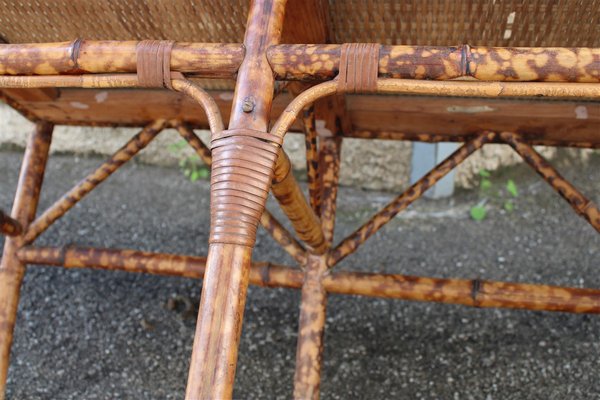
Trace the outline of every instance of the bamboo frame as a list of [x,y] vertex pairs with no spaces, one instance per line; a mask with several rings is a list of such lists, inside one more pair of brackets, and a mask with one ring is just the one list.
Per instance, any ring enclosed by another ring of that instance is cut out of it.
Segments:
[[[387,274],[341,271],[330,271],[322,280],[323,287],[329,293],[415,301],[435,302],[485,308],[505,308],[599,314],[600,310],[600,290],[596,289],[568,288],[544,285],[487,281],[476,279],[446,279]],[[206,257],[144,252],[133,250],[67,247],[39,247],[27,246],[17,251],[18,259],[23,263],[34,265],[45,265],[69,268],[86,268],[123,271],[134,273],[144,273],[191,278],[202,278],[206,271]],[[302,289],[304,274],[300,269],[264,262],[253,262],[250,271],[249,280],[251,284],[262,287],[276,288]]]
[[[215,142],[225,129],[218,104],[209,93],[183,76],[237,79],[229,123],[230,137],[212,153],[195,134],[185,119],[155,119],[104,164],[34,220],[52,129],[51,123],[39,122],[26,152],[12,218],[0,213],[0,228],[8,235],[0,268],[0,396],[2,400],[19,289],[26,263],[39,263],[76,268],[86,267],[205,278],[185,398],[231,398],[247,284],[302,289],[294,397],[318,399],[327,295],[333,293],[449,303],[480,307],[502,307],[554,311],[600,313],[600,290],[468,280],[430,278],[330,270],[471,153],[487,143],[507,143],[559,193],[600,233],[600,213],[597,207],[547,163],[530,145],[539,144],[595,148],[600,145],[583,136],[559,142],[543,133],[529,137],[512,132],[468,134],[453,136],[391,132],[368,132],[354,129],[343,109],[344,98],[323,99],[340,94],[335,78],[341,66],[341,46],[336,44],[279,44],[286,0],[256,0],[251,4],[244,44],[174,43],[168,64],[173,90],[183,93],[203,107]],[[174,127],[213,171],[211,187],[211,241],[207,258],[108,249],[42,248],[27,246],[68,210],[153,139],[162,128]],[[600,99],[600,49],[570,48],[503,48],[462,46],[452,47],[412,46],[379,46],[377,94],[410,94],[492,98],[539,97],[574,99]],[[341,137],[380,138],[423,141],[466,140],[466,144],[333,249]],[[136,54],[138,42],[77,40],[71,42],[39,44],[0,44],[0,87],[51,98],[53,92],[33,89],[56,88],[139,88]],[[289,159],[278,146],[300,113],[306,140],[309,199],[305,198],[291,171]],[[266,263],[251,263],[251,254],[258,223],[300,264],[299,270]],[[306,248],[264,208],[267,194],[271,190]],[[297,95],[268,132],[272,101],[286,86]],[[320,21],[298,35],[326,41],[327,24]],[[38,118],[9,93],[0,92],[1,97],[32,120]],[[327,129],[335,131],[331,137],[316,129],[315,108],[326,115]],[[297,93],[302,84],[289,85],[289,81],[324,82]],[[322,6],[317,1],[292,10],[311,9]],[[322,99],[336,105],[323,108]],[[328,15],[325,7],[316,14]]]

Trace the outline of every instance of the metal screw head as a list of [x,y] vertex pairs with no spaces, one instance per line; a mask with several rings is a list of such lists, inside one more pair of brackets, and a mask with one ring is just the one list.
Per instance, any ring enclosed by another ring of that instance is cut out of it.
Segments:
[[250,97],[246,97],[243,102],[242,109],[245,113],[249,113],[253,111],[255,106],[255,103],[253,98],[249,96]]

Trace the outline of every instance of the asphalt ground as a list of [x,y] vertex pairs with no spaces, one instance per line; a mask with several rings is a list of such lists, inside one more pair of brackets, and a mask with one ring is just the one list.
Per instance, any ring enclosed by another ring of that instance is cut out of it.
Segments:
[[[333,295],[329,299],[323,370],[322,399],[600,399],[600,317],[591,315],[471,308],[460,306]],[[22,290],[8,385],[7,399],[183,399],[195,325],[195,311],[201,290],[201,281],[127,273],[32,266],[28,270]],[[450,200],[421,200],[341,264],[340,268],[427,276],[490,279],[583,287],[600,287],[600,236],[532,172],[522,166],[494,174],[494,185],[501,188],[508,177],[515,180],[519,192],[513,212],[502,211],[501,200],[491,198],[487,219],[476,223],[469,216],[469,208],[481,200],[478,191],[461,191]],[[179,170],[129,163],[39,238],[37,244],[112,247],[202,255],[206,253],[209,221],[209,184],[205,181],[190,183]],[[291,398],[299,301],[298,291],[250,287],[248,295],[234,397],[244,399]],[[49,161],[40,208],[44,209],[102,160],[57,154]],[[390,193],[364,192],[358,189],[341,188],[336,236],[340,240],[394,196]],[[559,162],[562,172],[598,204],[600,200],[600,157],[596,156],[586,166],[567,158]],[[9,210],[18,177],[21,152],[0,151],[0,209]],[[292,265],[290,258],[261,230],[253,258]]]

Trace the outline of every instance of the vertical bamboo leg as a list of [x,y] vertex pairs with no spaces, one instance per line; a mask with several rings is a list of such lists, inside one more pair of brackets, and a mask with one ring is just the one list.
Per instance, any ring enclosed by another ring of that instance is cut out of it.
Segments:
[[[0,400],[4,398],[5,387],[9,363],[10,352],[18,305],[21,284],[25,271],[25,265],[19,261],[16,253],[23,243],[23,236],[7,237],[0,266]],[[11,216],[18,221],[24,229],[34,219],[36,211],[50,146],[53,128],[52,124],[44,123],[38,123],[28,142],[23,161]]]
[[[299,321],[299,332],[296,356],[296,366],[294,382],[294,399],[318,399],[320,394],[321,371],[326,312],[327,294],[323,284],[323,279],[328,274],[327,255],[308,254],[302,290],[301,305]],[[326,240],[326,245],[329,249],[333,240],[340,161],[340,153],[341,137],[326,137],[321,139],[319,158],[320,174],[320,203],[323,234]]]
[[[244,157],[255,152],[257,146],[265,157],[270,157],[271,150],[277,148],[258,139],[234,136],[213,143],[211,185],[211,238],[190,367],[186,395],[186,399],[228,399],[232,396],[239,343],[255,232],[265,205],[276,157],[271,158],[272,164],[270,176],[263,170],[259,180],[242,179],[235,157],[243,157],[247,166],[252,168],[252,162]],[[267,131],[274,88],[274,78],[266,56],[266,48],[278,43],[281,35],[286,0],[254,0],[250,7],[244,42],[246,52],[244,60],[239,70],[228,130]],[[233,193],[242,187],[251,192],[242,195]],[[259,182],[257,186],[252,186],[252,182]],[[252,201],[245,200],[250,196]]]

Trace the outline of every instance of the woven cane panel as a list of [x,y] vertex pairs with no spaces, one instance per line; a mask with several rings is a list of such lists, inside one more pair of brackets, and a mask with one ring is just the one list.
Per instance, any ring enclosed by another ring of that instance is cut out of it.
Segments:
[[465,43],[484,46],[516,46],[532,47],[545,46],[568,47],[600,47],[600,0],[330,0],[330,34],[335,43],[358,42],[377,42],[386,44],[427,45],[447,46]]
[[172,0],[0,0],[0,36],[8,43],[19,43],[67,41],[80,37],[86,39],[107,40],[130,40],[159,39],[194,42],[231,42],[240,43],[243,38],[249,2],[244,0],[214,1]]

